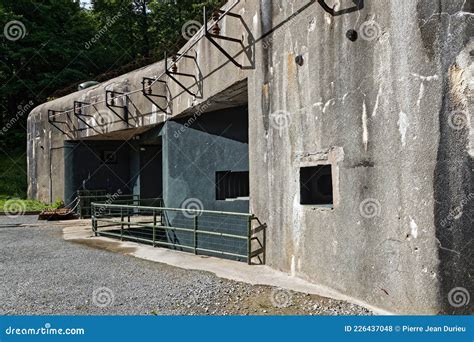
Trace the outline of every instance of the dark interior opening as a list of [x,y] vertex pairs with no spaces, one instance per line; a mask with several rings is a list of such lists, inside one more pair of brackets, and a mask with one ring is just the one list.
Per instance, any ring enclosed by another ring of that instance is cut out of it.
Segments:
[[217,171],[216,174],[216,199],[218,200],[233,199],[241,197],[249,197],[249,172],[247,171],[236,172],[226,171]]
[[163,188],[162,173],[162,149],[161,145],[142,145],[140,148],[140,197],[149,199],[162,197]]
[[331,165],[317,165],[319,166],[307,167],[302,167],[300,170],[300,204],[307,205],[332,205],[333,203],[332,169]]

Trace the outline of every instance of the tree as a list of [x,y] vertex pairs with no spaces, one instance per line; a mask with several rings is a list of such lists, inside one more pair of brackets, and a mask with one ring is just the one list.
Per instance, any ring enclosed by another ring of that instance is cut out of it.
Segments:
[[[0,44],[0,125],[6,122],[17,115],[19,106],[23,106],[31,101],[36,105],[47,101],[56,90],[64,88],[71,93],[79,83],[89,80],[101,80],[115,76],[114,72],[122,73],[161,59],[165,51],[172,53],[177,51],[186,41],[182,35],[182,27],[188,20],[201,20],[203,6],[215,7],[224,1],[218,0],[181,0],[177,1],[163,0],[94,0],[92,9],[81,8],[79,1],[69,0],[3,0],[0,4],[0,20],[3,28],[10,23],[19,23],[20,35],[17,40],[3,35]],[[20,118],[15,128],[0,136],[0,147],[8,145],[18,145],[17,140],[21,139],[23,147],[25,139],[25,124],[28,112]]]

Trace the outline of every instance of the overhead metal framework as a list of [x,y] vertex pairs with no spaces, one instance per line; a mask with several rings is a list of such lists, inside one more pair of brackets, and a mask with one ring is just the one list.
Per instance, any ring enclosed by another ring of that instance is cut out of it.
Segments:
[[213,23],[210,25],[208,25],[208,13],[206,8],[204,6],[204,34],[207,39],[223,54],[235,65],[241,69],[244,69],[244,66],[240,63],[226,50],[219,44],[217,40],[222,40],[240,44],[245,50],[244,44],[242,39],[233,38],[221,35],[221,30],[219,24],[224,17],[227,16],[233,17],[243,21],[243,17],[237,14],[228,11],[218,10],[214,10],[212,14]]
[[87,122],[84,118],[88,118],[95,119],[93,115],[85,114],[83,108],[81,107],[91,104],[87,103],[78,101],[74,101],[74,115],[79,121],[83,123],[89,128],[93,130],[97,133],[100,134],[104,133],[104,131],[101,132]]
[[[153,85],[156,83],[164,84],[165,89],[167,89],[167,84],[165,81],[161,80],[156,80],[153,78],[147,77],[143,77],[142,80],[142,94],[161,111],[165,113],[167,113],[167,108],[169,107],[169,103],[168,96],[161,94],[157,94],[153,92]],[[163,108],[155,99],[155,98],[164,99],[166,102],[166,106]]]
[[[166,52],[165,55],[165,72],[167,76],[177,84],[185,91],[189,94],[194,97],[202,97],[202,90],[199,84],[200,82],[199,78],[192,74],[184,73],[178,71],[178,57],[175,55],[171,57],[172,62],[170,68],[168,65],[168,57]],[[179,77],[178,76],[190,78],[194,81],[198,88],[198,92],[194,93],[175,77]],[[197,65],[197,57],[184,54],[181,54],[179,60],[183,58],[192,59]]]
[[[167,76],[188,94],[197,98],[202,97],[202,75],[197,64],[197,56],[191,56],[189,52],[204,36],[229,59],[233,64],[242,69],[245,67],[239,63],[219,44],[217,40],[223,40],[240,44],[245,49],[243,40],[225,36],[220,34],[219,22],[226,16],[230,16],[243,21],[241,16],[231,12],[241,0],[237,0],[225,10],[217,10],[213,12],[212,21],[208,24],[208,17],[206,8],[204,8],[204,29],[194,36],[186,48],[182,53],[173,56],[170,65],[166,54],[165,57],[165,70],[159,75],[155,77],[142,77],[142,87],[129,92],[122,92],[107,90],[106,91],[104,100],[89,103],[77,101],[74,101],[74,108],[61,112],[52,110],[48,110],[48,122],[71,139],[75,137],[70,133],[85,130],[74,127],[74,121],[71,120],[70,113],[88,128],[99,134],[106,132],[99,132],[86,118],[94,118],[94,116],[86,113],[84,110],[89,107],[93,107],[100,116],[100,111],[97,110],[96,105],[103,103],[119,120],[130,126],[129,119],[130,113],[128,105],[129,99],[129,95],[140,92],[151,102],[165,114],[169,106],[169,99],[166,93],[162,94],[154,93],[152,88],[155,83],[160,83],[165,85],[165,89],[169,90],[167,82],[161,79],[165,75]],[[198,71],[198,76],[188,73],[178,71],[178,64],[183,58],[192,59],[196,64]],[[193,86],[198,86],[198,91],[194,92],[182,82],[177,77],[183,77],[194,80]],[[166,107],[162,106],[156,101],[160,98],[166,100]],[[66,113],[66,121],[60,121],[56,117]],[[61,125],[65,125],[68,131],[62,128]],[[124,113],[118,113],[120,108]],[[212,32],[208,31],[212,28]]]
[[[106,90],[106,97],[105,101],[106,107],[112,111],[120,120],[129,125],[128,119],[129,115],[128,106],[127,107],[128,95],[121,92]],[[123,115],[120,115],[115,109],[123,109]],[[118,100],[122,102],[122,104],[117,104]],[[125,101],[124,99],[125,96]]]
[[[71,134],[71,131],[75,131],[75,127],[71,128],[70,122],[71,122],[69,114],[67,113],[71,111],[71,110],[64,111],[64,112],[52,110],[48,110],[48,122],[54,127],[69,138],[73,140],[74,139],[75,139],[74,135]],[[58,116],[62,115],[66,113],[66,120],[69,120],[69,122],[67,121],[58,120]],[[65,125],[66,126],[68,131],[64,130],[61,126],[61,125]]]
[[318,2],[322,7],[325,11],[333,16],[337,16],[354,12],[362,10],[364,7],[364,0],[352,0],[352,1],[354,5],[350,7],[344,9],[336,10],[327,5],[325,0],[318,0]]

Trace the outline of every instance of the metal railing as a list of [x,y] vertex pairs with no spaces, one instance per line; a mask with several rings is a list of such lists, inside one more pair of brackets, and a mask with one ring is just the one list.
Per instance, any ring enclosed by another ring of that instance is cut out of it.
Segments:
[[95,236],[106,236],[150,244],[154,246],[161,246],[202,255],[216,256],[251,263],[252,258],[264,252],[263,243],[256,251],[252,251],[253,234],[252,223],[256,219],[252,214],[186,209],[114,204],[100,203],[92,203],[92,228]]
[[113,195],[104,193],[90,194],[78,194],[77,199],[78,200],[77,209],[77,213],[81,219],[88,218],[92,217],[92,208],[91,204],[94,202],[103,203],[110,203],[108,204],[116,203],[120,203],[134,205],[141,205],[141,200],[139,195],[135,195],[129,194],[121,195],[115,194]]

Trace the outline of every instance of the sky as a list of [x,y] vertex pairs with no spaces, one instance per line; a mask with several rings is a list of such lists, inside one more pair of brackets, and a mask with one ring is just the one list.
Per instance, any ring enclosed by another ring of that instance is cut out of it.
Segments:
[[82,8],[83,7],[90,9],[91,7],[91,0],[79,0]]

